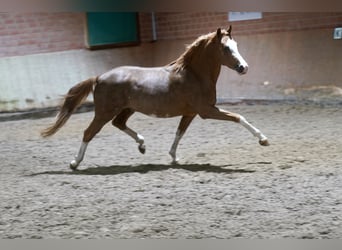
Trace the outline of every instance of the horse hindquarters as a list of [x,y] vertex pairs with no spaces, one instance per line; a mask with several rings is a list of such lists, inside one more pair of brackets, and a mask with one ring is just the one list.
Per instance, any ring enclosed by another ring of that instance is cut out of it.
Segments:
[[88,145],[89,143],[102,128],[105,124],[122,111],[122,107],[116,107],[111,104],[109,92],[108,87],[104,84],[98,83],[95,88],[94,93],[94,99],[95,113],[93,119],[87,128],[84,132],[82,142],[78,153],[75,157],[70,163],[70,168],[74,170],[76,169],[83,159]]

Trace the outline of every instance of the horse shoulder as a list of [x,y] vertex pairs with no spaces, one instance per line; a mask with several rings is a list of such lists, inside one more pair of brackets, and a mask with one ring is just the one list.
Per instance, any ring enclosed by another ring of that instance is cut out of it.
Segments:
[[190,71],[189,71],[184,74],[184,80],[182,81],[186,82],[187,90],[187,91],[190,95],[191,101],[193,104],[197,106],[202,105],[214,105],[216,102],[216,85],[211,82],[209,78],[207,79],[200,78]]

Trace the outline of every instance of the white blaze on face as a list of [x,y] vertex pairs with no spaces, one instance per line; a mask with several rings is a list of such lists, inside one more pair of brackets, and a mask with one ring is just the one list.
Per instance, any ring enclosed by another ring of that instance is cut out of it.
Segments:
[[238,66],[242,66],[244,69],[241,73],[243,74],[247,72],[248,66],[247,62],[246,62],[240,54],[238,50],[237,43],[232,39],[228,39],[225,45],[225,46],[229,48],[231,52],[233,57],[234,57],[238,60],[239,64]]

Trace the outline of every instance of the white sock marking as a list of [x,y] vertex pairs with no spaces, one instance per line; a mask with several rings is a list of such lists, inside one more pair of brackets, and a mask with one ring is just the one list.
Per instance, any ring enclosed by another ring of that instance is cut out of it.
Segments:
[[131,129],[127,127],[127,128],[122,131],[124,132],[133,138],[137,143],[141,145],[144,144],[144,137],[141,135],[137,133]]
[[260,140],[262,141],[267,140],[267,137],[261,133],[261,131],[252,125],[242,116],[240,116],[240,124],[246,128],[248,130],[255,136]]
[[74,168],[76,168],[83,159],[88,145],[88,143],[82,141],[78,154],[76,155],[74,160],[72,162],[71,160],[70,166]]
[[176,152],[179,142],[181,139],[183,135],[183,133],[182,133],[178,130],[177,130],[175,139],[174,140],[174,141],[170,150],[169,153],[171,156],[173,160],[173,162],[177,162],[178,160],[176,156]]

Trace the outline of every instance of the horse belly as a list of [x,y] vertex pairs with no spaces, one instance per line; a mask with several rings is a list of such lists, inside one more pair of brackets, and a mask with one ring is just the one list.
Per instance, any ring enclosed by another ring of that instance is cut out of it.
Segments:
[[137,111],[145,114],[150,116],[161,117],[161,118],[178,116],[188,112],[188,108],[184,101],[179,98],[168,95],[159,94],[161,95],[142,95],[138,98],[132,101],[132,108]]

